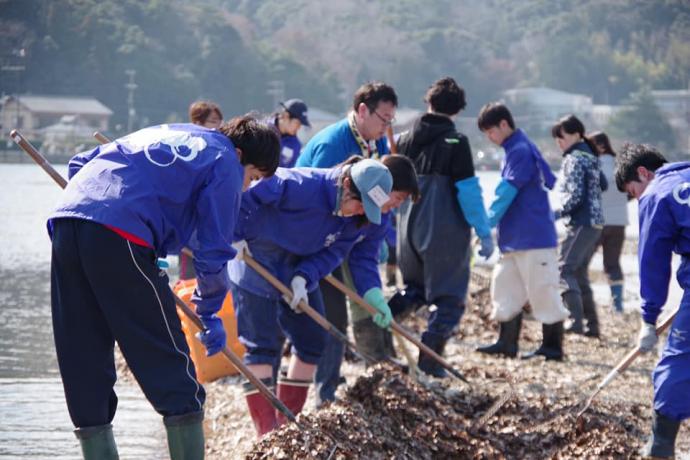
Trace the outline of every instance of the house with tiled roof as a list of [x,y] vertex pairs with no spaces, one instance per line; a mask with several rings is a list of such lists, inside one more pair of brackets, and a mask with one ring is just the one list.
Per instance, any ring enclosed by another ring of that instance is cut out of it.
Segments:
[[78,125],[87,126],[103,132],[107,132],[110,118],[113,114],[112,110],[96,99],[91,97],[34,95],[19,95],[15,96],[5,96],[1,101],[0,119],[3,137],[7,137],[11,129],[19,129],[28,139],[39,139],[42,135],[42,130],[50,126],[58,124],[66,116],[72,117]]

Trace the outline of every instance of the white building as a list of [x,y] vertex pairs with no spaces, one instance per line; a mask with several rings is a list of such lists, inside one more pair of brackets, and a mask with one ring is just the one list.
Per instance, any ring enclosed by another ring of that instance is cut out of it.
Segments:
[[665,117],[672,128],[676,137],[677,146],[681,151],[690,152],[690,89],[683,89],[681,90],[652,90],[651,94],[656,104]]
[[2,99],[2,109],[0,113],[0,119],[3,135],[7,136],[12,129],[19,129],[30,141],[39,138],[43,128],[60,123],[64,116],[73,116],[75,123],[104,132],[108,131],[108,123],[113,112],[95,98],[85,97],[44,96],[30,95],[20,95],[18,96],[8,96]]
[[566,92],[545,87],[527,87],[507,90],[503,93],[505,102],[514,113],[522,115],[521,120],[531,125],[537,124],[544,127],[550,126],[563,116],[573,114],[581,118],[585,124],[592,112],[593,102],[590,96]]
[[669,118],[681,118],[690,119],[690,89],[686,89],[682,90],[654,90],[650,92],[656,104],[663,113]]

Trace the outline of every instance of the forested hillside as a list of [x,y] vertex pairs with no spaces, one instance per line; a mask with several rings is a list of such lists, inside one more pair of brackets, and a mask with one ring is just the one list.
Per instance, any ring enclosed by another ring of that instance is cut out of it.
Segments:
[[135,69],[138,87],[135,96],[138,113],[153,123],[182,117],[189,102],[201,96],[217,100],[228,115],[253,109],[270,110],[274,101],[268,90],[273,81],[283,81],[287,97],[302,97],[312,105],[339,112],[347,105],[352,90],[364,80],[383,79],[394,84],[401,98],[401,105],[420,106],[422,93],[431,81],[444,74],[455,76],[468,91],[468,113],[474,114],[485,101],[497,98],[503,90],[517,86],[540,85],[593,96],[595,103],[618,103],[640,89],[687,88],[690,75],[690,2],[681,0],[651,1],[593,0],[577,2],[566,0],[489,0],[482,2],[463,0],[339,0],[335,1],[287,0],[0,0],[0,54],[4,64],[21,62],[26,71],[0,73],[0,92],[7,94],[18,92],[94,95],[116,111],[115,122],[126,119],[126,69]]

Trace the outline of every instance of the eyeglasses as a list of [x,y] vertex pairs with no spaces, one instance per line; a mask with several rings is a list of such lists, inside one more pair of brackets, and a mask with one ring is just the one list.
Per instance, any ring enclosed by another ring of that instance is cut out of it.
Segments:
[[388,120],[379,114],[378,113],[375,109],[371,112],[374,113],[381,121],[384,125],[385,126],[391,126],[395,123],[396,119],[394,118],[393,118],[390,120]]

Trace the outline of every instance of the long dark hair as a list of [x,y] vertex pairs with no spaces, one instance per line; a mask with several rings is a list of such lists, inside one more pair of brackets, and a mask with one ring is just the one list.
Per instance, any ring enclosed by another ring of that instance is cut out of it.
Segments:
[[608,136],[604,132],[600,131],[597,131],[589,135],[589,140],[597,147],[601,147],[604,154],[608,154],[615,157],[616,153],[612,147]]
[[573,134],[579,134],[584,142],[588,145],[594,155],[598,156],[598,152],[595,145],[589,140],[585,134],[585,126],[575,115],[571,114],[560,119],[552,128],[551,132],[553,138],[562,138],[562,133]]

